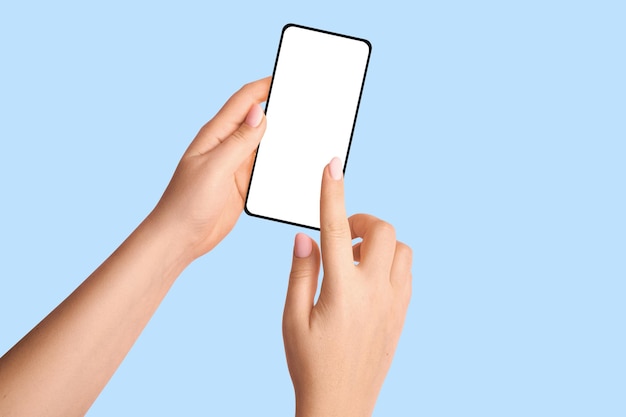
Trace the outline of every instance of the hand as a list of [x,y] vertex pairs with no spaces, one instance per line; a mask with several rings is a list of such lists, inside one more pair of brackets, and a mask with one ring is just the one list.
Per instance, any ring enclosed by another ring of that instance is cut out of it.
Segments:
[[231,229],[242,211],[255,150],[265,130],[265,119],[259,103],[266,100],[271,79],[267,78],[247,85],[233,95],[216,116],[202,128],[183,156],[171,182],[154,210],[109,258],[64,301],[0,359],[0,415],[41,416],[73,416],[84,415],[126,355],[180,272],[194,259],[214,247]]
[[[324,266],[324,278],[318,302],[314,304],[320,265],[320,254],[317,244],[304,234],[296,235],[292,267],[283,318],[283,334],[288,365],[295,391],[297,416],[370,416],[391,363],[402,329],[411,294],[411,271],[412,255],[409,247],[396,241],[395,232],[391,225],[370,215],[358,214],[346,219],[341,162],[336,158],[324,169],[321,196],[321,256]],[[362,242],[352,246],[352,239],[362,237]]]
[[213,119],[203,126],[184,154],[176,170],[170,183],[156,207],[148,218],[158,223],[161,228],[174,231],[180,243],[192,260],[208,252],[220,242],[232,229],[243,209],[255,151],[265,131],[266,123],[263,111],[259,104],[267,99],[271,77],[268,77],[245,85],[231,97]]

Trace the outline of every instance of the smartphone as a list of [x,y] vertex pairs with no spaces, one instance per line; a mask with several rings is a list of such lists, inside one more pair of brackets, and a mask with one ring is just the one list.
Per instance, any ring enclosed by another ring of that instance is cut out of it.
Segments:
[[244,211],[250,215],[319,230],[320,196],[323,169],[334,156],[341,158],[345,169],[370,56],[371,44],[368,40],[293,24],[288,24],[283,28],[265,110],[267,123],[266,132],[258,148],[251,175]]

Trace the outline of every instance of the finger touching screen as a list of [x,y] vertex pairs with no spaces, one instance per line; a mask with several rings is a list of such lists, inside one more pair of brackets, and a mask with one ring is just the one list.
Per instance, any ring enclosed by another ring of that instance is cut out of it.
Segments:
[[319,214],[321,179],[324,167],[334,157],[339,157],[346,164],[371,49],[370,43],[366,40],[296,25],[290,24],[283,28],[266,108],[267,128],[258,150],[251,177],[246,204],[246,212],[251,215],[312,228],[319,229]]

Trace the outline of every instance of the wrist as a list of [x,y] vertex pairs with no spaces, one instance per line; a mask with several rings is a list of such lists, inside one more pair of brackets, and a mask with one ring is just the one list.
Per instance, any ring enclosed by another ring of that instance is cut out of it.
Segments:
[[193,254],[192,245],[187,242],[183,232],[173,224],[165,221],[158,216],[151,213],[137,228],[133,234],[137,234],[139,239],[147,245],[151,247],[162,270],[163,276],[176,278],[195,258]]
[[373,407],[369,408],[367,402],[364,398],[358,398],[358,396],[346,396],[342,398],[332,398],[334,395],[326,396],[318,396],[320,397],[310,396],[296,395],[296,408],[295,417],[370,417],[373,411]]

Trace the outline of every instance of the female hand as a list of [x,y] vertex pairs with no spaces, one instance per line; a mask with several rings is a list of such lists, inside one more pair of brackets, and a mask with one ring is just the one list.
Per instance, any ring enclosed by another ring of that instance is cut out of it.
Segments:
[[242,211],[255,150],[265,130],[265,119],[259,103],[266,100],[271,79],[267,78],[247,85],[234,94],[215,117],[202,128],[183,156],[171,182],[153,211],[109,258],[64,301],[0,359],[0,415],[59,416],[77,416],[84,415],[113,374],[180,273],[191,261],[214,247],[231,229]]
[[[324,266],[324,278],[318,302],[314,304],[320,265],[320,253],[316,243],[304,234],[296,235],[293,261],[283,319],[283,333],[287,359],[295,391],[297,416],[371,416],[379,392],[391,363],[402,329],[411,294],[411,271],[412,255],[409,247],[396,241],[395,232],[391,225],[370,215],[358,214],[346,219],[341,162],[336,158],[324,169],[321,198],[321,256]],[[353,247],[352,239],[361,237],[362,241]]]
[[185,247],[184,253],[188,254],[192,260],[206,253],[218,244],[232,229],[243,209],[255,151],[265,131],[266,123],[263,111],[259,104],[267,99],[271,78],[267,77],[258,81],[247,84],[231,97],[213,119],[203,126],[181,159],[171,181],[158,204],[150,215],[149,220],[157,222],[160,227],[171,231],[179,238],[175,241]]

